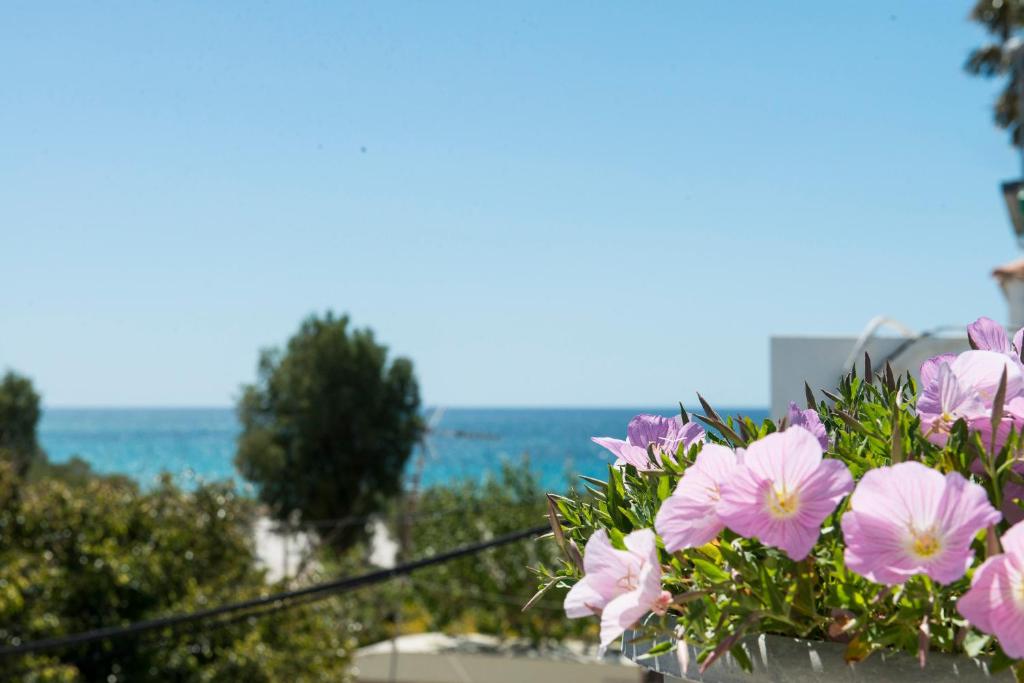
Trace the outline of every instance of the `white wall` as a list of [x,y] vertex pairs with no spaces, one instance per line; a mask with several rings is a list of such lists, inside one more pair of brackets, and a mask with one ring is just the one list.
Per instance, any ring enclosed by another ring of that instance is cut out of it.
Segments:
[[[817,397],[821,399],[820,389],[834,390],[844,370],[843,366],[857,341],[856,337],[833,337],[777,336],[770,339],[771,385],[771,414],[776,418],[783,416],[791,400],[803,407],[805,403],[804,381],[814,389]],[[969,347],[966,338],[937,337],[920,339],[891,361],[894,371],[901,374],[909,369],[916,378],[921,363],[928,358],[941,353],[964,351]],[[881,370],[886,357],[907,340],[901,338],[872,338],[866,347],[876,371]],[[863,371],[863,353],[858,360],[858,373]]]

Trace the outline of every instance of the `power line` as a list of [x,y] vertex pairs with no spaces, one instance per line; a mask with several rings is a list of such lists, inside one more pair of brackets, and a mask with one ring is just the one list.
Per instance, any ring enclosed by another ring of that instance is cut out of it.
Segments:
[[392,567],[352,577],[347,577],[306,587],[198,611],[144,620],[123,626],[105,627],[63,636],[36,640],[0,648],[0,658],[5,658],[55,650],[99,641],[136,635],[155,630],[174,627],[261,608],[256,617],[294,606],[293,600],[301,600],[305,603],[410,574],[417,570],[543,534],[550,529],[546,525],[514,532]]

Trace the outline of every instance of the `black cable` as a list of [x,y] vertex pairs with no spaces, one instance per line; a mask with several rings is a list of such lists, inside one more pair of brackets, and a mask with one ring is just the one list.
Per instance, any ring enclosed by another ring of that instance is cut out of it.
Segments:
[[125,626],[105,627],[63,636],[42,639],[0,648],[0,657],[9,657],[47,651],[104,640],[135,635],[155,630],[212,619],[237,612],[265,608],[257,616],[293,606],[290,601],[304,598],[321,599],[333,594],[345,592],[408,574],[420,569],[539,535],[549,531],[548,525],[514,532],[392,567],[352,577],[347,577],[302,588],[188,613],[162,617],[136,622]]

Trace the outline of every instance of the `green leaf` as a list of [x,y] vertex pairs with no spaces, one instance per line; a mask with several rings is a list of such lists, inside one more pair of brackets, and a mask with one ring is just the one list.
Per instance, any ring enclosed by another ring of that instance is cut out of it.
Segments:
[[729,581],[731,577],[726,571],[714,564],[706,560],[699,558],[692,558],[691,560],[697,569],[699,574],[708,580],[713,583],[723,583]]
[[676,640],[666,640],[655,645],[641,657],[654,657],[674,650],[676,646]]
[[991,636],[971,630],[964,639],[963,646],[964,653],[971,657],[977,657],[989,644],[992,640]]
[[672,494],[672,489],[670,480],[668,476],[663,476],[658,479],[657,491],[658,501],[664,501]]
[[768,603],[766,606],[770,609],[773,615],[788,616],[789,612],[788,608],[779,590],[779,584],[776,576],[772,574],[764,563],[759,565],[759,574],[762,592]]

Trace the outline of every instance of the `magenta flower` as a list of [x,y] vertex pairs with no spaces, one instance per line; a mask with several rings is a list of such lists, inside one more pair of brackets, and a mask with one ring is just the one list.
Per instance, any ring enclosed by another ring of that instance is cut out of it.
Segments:
[[564,608],[569,619],[601,614],[601,646],[606,647],[649,612],[664,613],[671,601],[671,594],[661,588],[661,569],[653,529],[642,529],[631,533],[623,539],[627,550],[619,550],[613,547],[604,529],[595,532],[587,542],[583,558],[585,576],[571,588],[564,601]]
[[847,467],[839,460],[822,459],[822,449],[816,438],[805,429],[789,429],[783,432],[771,434],[749,445],[732,477],[721,484],[721,500],[716,510],[720,519],[731,529],[742,536],[756,538],[764,544],[780,548],[794,560],[804,559],[816,543],[822,522],[853,487],[853,479]]
[[942,447],[946,444],[951,427],[958,419],[965,419],[970,430],[980,432],[987,447],[992,445],[992,425],[991,416],[994,401],[1004,370],[1007,377],[1004,410],[995,442],[996,449],[1002,446],[1012,424],[1024,425],[1024,402],[1020,399],[1024,387],[1024,376],[1018,362],[1003,354],[986,350],[963,352],[950,361],[945,357],[937,357],[925,362],[921,369],[923,391],[917,405],[917,412],[921,418],[923,435],[933,443]]
[[967,327],[968,337],[974,349],[993,351],[1011,357],[1020,365],[1020,352],[1022,341],[1024,337],[1024,328],[1017,331],[1014,336],[1012,342],[1008,338],[1005,328],[990,318],[981,317]]
[[936,355],[926,360],[922,363],[919,374],[921,381],[920,385],[922,390],[926,389],[937,380],[940,366],[943,364],[951,364],[956,358],[958,354],[950,353]]
[[927,386],[918,401],[917,408],[925,438],[939,446],[945,446],[952,427],[960,418],[969,421],[979,418],[988,419],[989,412],[979,395],[967,387],[961,385],[950,364],[942,363],[937,368],[936,377]]
[[1009,356],[986,350],[975,350],[960,353],[950,365],[959,382],[966,390],[976,392],[987,407],[991,407],[1000,383],[1004,368],[1007,374],[1006,401],[1021,394],[1024,389],[1024,376],[1018,363],[1013,362]]
[[812,409],[801,410],[794,402],[790,402],[789,409],[786,418],[787,426],[794,427],[801,427],[812,433],[818,441],[823,451],[827,450],[829,446],[829,442],[825,427],[821,421],[819,416],[816,410]]
[[704,444],[695,461],[684,473],[672,495],[663,502],[655,521],[655,529],[664,541],[666,550],[671,553],[684,548],[701,546],[713,540],[726,527],[715,511],[720,499],[720,488],[722,484],[732,478],[738,466],[736,454],[730,449],[716,444]]
[[[615,464],[619,466],[630,464],[642,471],[660,468],[663,457],[674,458],[680,444],[685,450],[695,443],[704,441],[705,432],[701,426],[692,422],[684,424],[680,417],[669,418],[656,415],[640,414],[631,420],[627,429],[627,439],[623,440],[607,437],[593,437],[592,441],[614,453],[617,458]],[[648,446],[652,446],[656,462],[652,462],[647,452]]]
[[1004,652],[1011,658],[1024,658],[1024,523],[1018,523],[1002,536],[1001,541],[1004,552],[989,558],[978,568],[973,577],[971,588],[958,600],[957,609],[970,623],[983,632],[996,636]]
[[924,574],[941,583],[950,583],[962,577],[973,557],[971,542],[980,530],[1001,520],[1000,513],[989,503],[985,489],[954,472],[945,475],[918,462],[911,461],[867,471],[850,498],[850,509],[840,519],[846,545],[845,563],[850,570],[874,582],[889,585],[901,584],[915,574]]
[[1003,503],[1001,511],[1005,520],[1011,524],[1016,524],[1024,520],[1024,509],[1014,501],[1024,501],[1024,486],[1013,481],[1009,481],[1004,485],[1003,494]]

